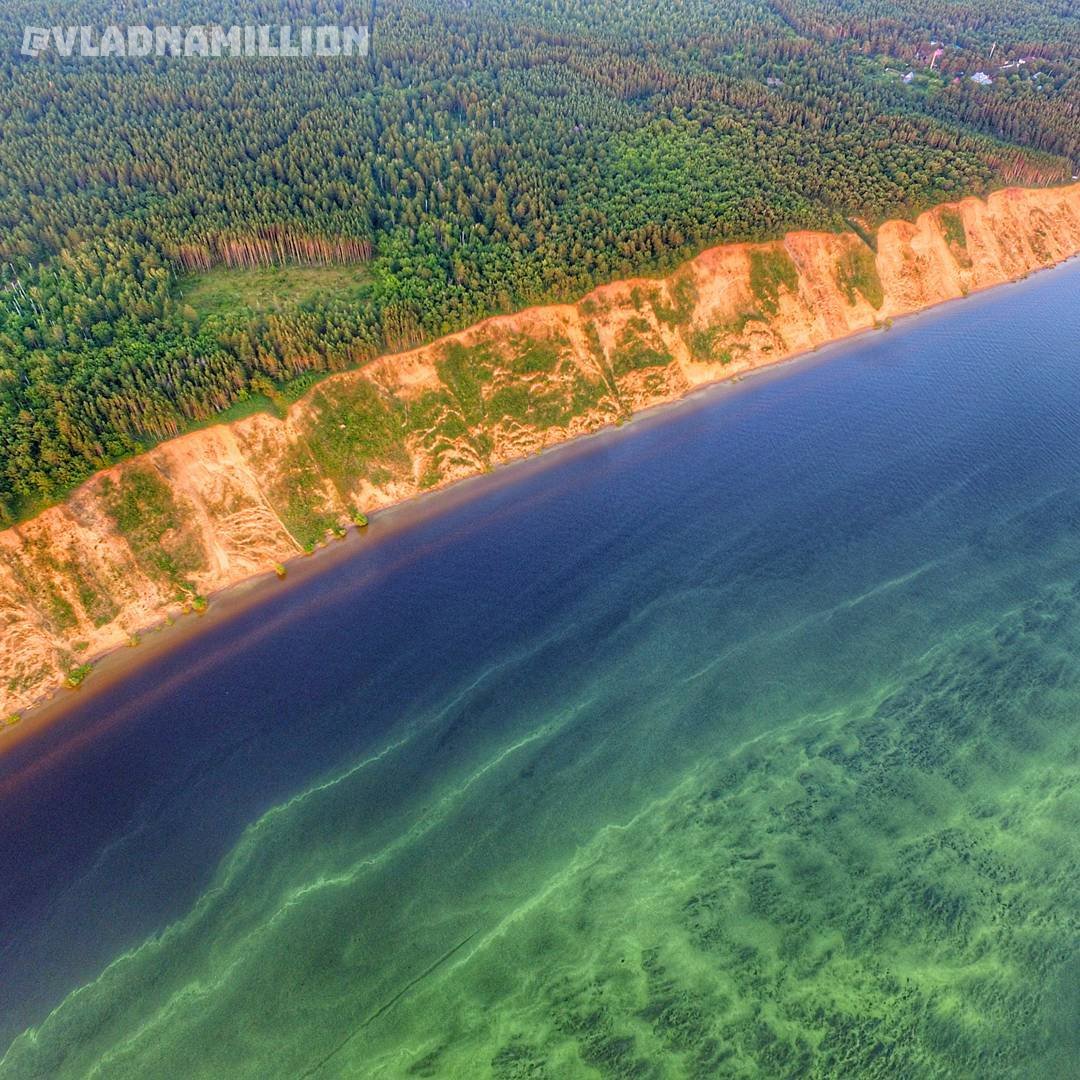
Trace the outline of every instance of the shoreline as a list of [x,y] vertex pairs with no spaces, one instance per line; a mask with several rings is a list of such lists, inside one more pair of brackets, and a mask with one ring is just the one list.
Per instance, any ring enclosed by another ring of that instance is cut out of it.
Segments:
[[[141,642],[135,647],[119,646],[85,658],[94,669],[86,683],[74,689],[59,684],[19,712],[19,723],[5,726],[0,719],[0,759],[52,729],[82,704],[102,694],[162,656],[213,629],[223,627],[267,599],[298,588],[379,543],[512,481],[521,470],[547,468],[560,456],[584,450],[604,438],[618,438],[644,423],[659,422],[676,410],[707,406],[713,398],[759,377],[778,376],[783,370],[813,360],[827,362],[830,352],[856,344],[861,338],[891,330],[889,325],[859,328],[811,348],[783,356],[733,375],[690,388],[680,396],[635,410],[627,419],[553,443],[534,454],[501,462],[491,471],[447,480],[427,491],[403,498],[371,512],[368,527],[349,525],[340,541],[329,540],[309,554],[297,554],[285,561],[287,576],[282,580],[271,570],[253,574],[208,594],[209,605],[204,613],[188,613],[138,630]],[[1080,260],[1079,253],[1009,280],[995,283],[892,317],[893,326],[908,326],[918,318],[942,311],[963,300],[982,297],[1008,285],[1017,285]],[[359,550],[354,541],[367,533],[365,548]]]

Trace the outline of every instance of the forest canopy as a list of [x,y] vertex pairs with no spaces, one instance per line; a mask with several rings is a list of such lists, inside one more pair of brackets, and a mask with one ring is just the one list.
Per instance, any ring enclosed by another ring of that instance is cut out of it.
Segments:
[[[575,298],[600,281],[669,267],[711,243],[775,237],[792,228],[871,230],[881,220],[1010,183],[1049,184],[1069,180],[1080,167],[1080,9],[1070,3],[1005,0],[694,0],[660,6],[640,0],[379,0],[368,58],[94,58],[18,52],[25,25],[367,24],[370,3],[14,2],[0,15],[0,525],[58,499],[95,470],[229,410],[293,395],[316,378],[526,304]],[[285,268],[270,302],[252,302],[242,286],[203,303],[229,269]],[[329,268],[322,288],[310,275],[290,293],[288,268]]]

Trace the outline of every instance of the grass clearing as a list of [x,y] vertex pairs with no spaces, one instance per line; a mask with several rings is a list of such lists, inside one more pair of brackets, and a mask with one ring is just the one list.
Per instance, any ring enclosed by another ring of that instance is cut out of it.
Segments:
[[316,267],[292,266],[249,268],[217,267],[207,272],[187,276],[180,282],[180,291],[184,299],[201,318],[232,313],[241,308],[261,315],[292,309],[320,295],[333,295],[344,300],[359,300],[367,296],[372,288],[370,274],[362,265]]

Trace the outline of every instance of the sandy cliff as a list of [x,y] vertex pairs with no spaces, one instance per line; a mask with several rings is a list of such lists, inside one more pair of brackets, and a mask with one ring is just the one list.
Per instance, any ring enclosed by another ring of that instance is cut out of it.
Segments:
[[662,281],[633,280],[598,288],[577,304],[537,308],[490,320],[419,350],[388,357],[322,382],[280,419],[266,414],[192,433],[92,478],[65,503],[0,534],[0,720],[51,691],[77,666],[211,594],[314,546],[360,511],[370,511],[598,428],[633,412],[898,316],[1017,277],[1080,252],[1080,185],[1050,190],[1009,190],[925,212],[915,223],[889,222],[877,232],[876,254],[854,234],[793,233],[773,244],[724,246],[706,251]]

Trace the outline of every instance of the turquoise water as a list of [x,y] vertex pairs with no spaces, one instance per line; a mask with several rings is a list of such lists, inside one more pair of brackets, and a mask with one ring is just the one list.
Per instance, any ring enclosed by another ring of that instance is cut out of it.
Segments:
[[407,528],[377,520],[350,557],[180,647],[0,761],[0,1039],[0,1077],[1073,1077],[1080,1069],[1080,268],[1075,263],[695,401],[437,500]]

